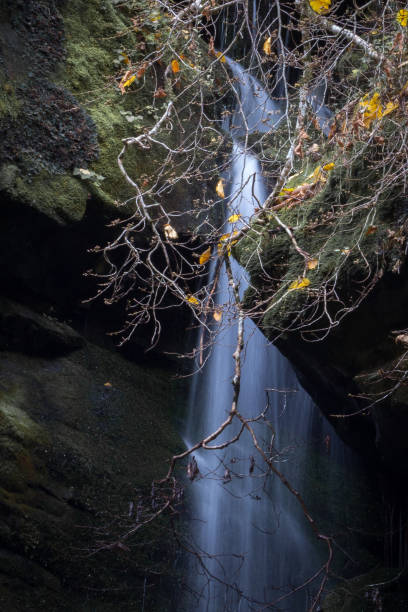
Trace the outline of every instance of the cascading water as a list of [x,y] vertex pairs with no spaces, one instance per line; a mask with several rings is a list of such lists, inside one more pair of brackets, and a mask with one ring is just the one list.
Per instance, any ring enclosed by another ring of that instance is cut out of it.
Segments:
[[[316,571],[321,561],[321,552],[296,500],[284,487],[277,477],[266,473],[266,466],[258,456],[248,432],[244,430],[238,442],[221,451],[201,451],[195,455],[200,473],[192,485],[192,518],[191,539],[197,553],[190,568],[189,588],[196,594],[189,597],[184,609],[210,612],[260,610],[265,603],[275,602],[278,609],[302,611],[307,609],[308,589],[292,592]],[[264,422],[253,424],[260,443],[295,487],[301,488],[305,453],[312,436],[336,440],[328,424],[323,424],[310,399],[300,387],[290,365],[273,346],[268,345],[264,337],[249,319],[246,323],[246,344],[238,410],[248,419],[256,417],[266,408],[266,392],[269,388],[270,405],[267,415],[269,427]],[[248,222],[255,207],[263,203],[267,196],[259,161],[245,151],[239,141],[249,132],[271,130],[282,117],[281,108],[271,100],[258,81],[229,58],[228,64],[235,78],[238,104],[230,119],[229,128],[233,141],[230,174],[228,178],[230,200],[241,215],[241,222]],[[237,326],[224,320],[224,324],[204,370],[195,376],[191,389],[189,417],[185,433],[185,441],[188,446],[217,429],[231,408],[232,397],[233,353],[236,347]],[[225,271],[221,271],[216,299],[217,306],[224,306],[230,302],[228,279]],[[243,293],[247,285],[244,271],[232,261],[233,274]],[[231,438],[240,430],[237,424],[227,430],[215,441],[216,445]]]

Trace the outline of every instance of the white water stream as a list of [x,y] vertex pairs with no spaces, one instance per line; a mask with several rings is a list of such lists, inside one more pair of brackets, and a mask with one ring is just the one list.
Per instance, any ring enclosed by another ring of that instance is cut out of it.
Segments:
[[[223,451],[201,451],[195,454],[200,474],[192,484],[191,539],[200,556],[191,561],[189,586],[195,595],[188,596],[183,610],[243,612],[264,609],[263,604],[277,601],[283,596],[291,594],[276,605],[278,609],[300,612],[306,610],[310,591],[305,589],[293,595],[292,590],[313,574],[321,562],[320,549],[297,502],[276,477],[270,474],[265,477],[265,467],[246,430],[238,442]],[[251,321],[247,319],[245,330],[246,344],[239,405],[240,412],[247,418],[255,417],[266,408],[266,389],[278,389],[269,392],[270,406],[267,416],[272,428],[260,423],[254,427],[265,450],[274,456],[276,467],[286,475],[294,486],[302,490],[304,462],[312,435],[323,441],[326,435],[334,436],[317,412],[308,396],[299,385],[290,365],[266,339]],[[255,207],[264,201],[267,194],[259,162],[255,156],[245,153],[238,141],[247,133],[272,130],[281,117],[281,110],[268,96],[258,81],[235,62],[227,60],[235,78],[239,104],[231,117],[229,127],[233,140],[229,186],[229,194],[244,221],[249,221]],[[226,417],[231,407],[233,392],[231,383],[234,365],[232,355],[236,347],[237,331],[235,324],[227,325],[224,314],[224,328],[203,371],[195,376],[191,388],[189,417],[185,432],[187,446],[214,431]],[[230,302],[227,274],[222,270],[215,302],[220,306]],[[236,262],[232,262],[233,273],[243,292],[247,286],[244,272]],[[231,438],[239,430],[237,424],[216,440],[217,444]]]

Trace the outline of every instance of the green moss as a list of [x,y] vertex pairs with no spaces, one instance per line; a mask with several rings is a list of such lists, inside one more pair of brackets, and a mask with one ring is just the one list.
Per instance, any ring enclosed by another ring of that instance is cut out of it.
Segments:
[[21,103],[16,94],[14,84],[5,77],[3,72],[0,69],[0,121],[6,119],[16,120],[20,114],[21,108]]
[[[321,165],[333,160],[335,166],[314,196],[277,211],[278,216],[291,230],[300,248],[319,263],[315,268],[307,270],[303,256],[295,250],[287,234],[280,228],[272,214],[264,227],[256,224],[235,250],[238,259],[249,270],[253,282],[264,300],[268,293],[272,299],[265,312],[262,323],[264,331],[272,335],[274,330],[295,327],[303,320],[324,318],[322,302],[318,305],[326,288],[329,293],[333,288],[342,298],[342,306],[334,299],[329,306],[334,319],[338,308],[352,306],[361,292],[361,282],[369,284],[375,273],[378,274],[379,256],[382,256],[380,275],[388,270],[395,271],[403,257],[401,245],[404,231],[398,222],[396,212],[401,205],[401,186],[385,189],[379,195],[374,193],[379,179],[375,163],[380,152],[375,144],[356,141],[346,155],[340,149],[324,150]],[[293,189],[310,180],[310,176],[318,164],[306,160],[296,176],[288,181],[287,187]],[[290,291],[291,283],[306,276],[310,282],[309,287]],[[393,137],[392,131],[399,127],[385,119],[381,127],[388,139]],[[256,297],[253,289],[247,295],[247,305]],[[389,239],[391,229],[397,235]],[[374,196],[370,202],[370,192]]]
[[10,164],[2,167],[0,171],[0,190],[5,191],[12,198],[30,206],[61,224],[76,222],[80,221],[85,213],[88,192],[84,184],[70,175],[52,175],[45,171],[38,175],[30,178],[21,175],[16,166]]
[[[99,151],[99,159],[91,166],[95,171],[105,177],[101,190],[115,200],[122,201],[134,194],[124,181],[117,164],[117,157],[123,145],[121,139],[131,136],[135,133],[135,126],[131,125],[121,113],[129,111],[136,115],[140,112],[144,114],[145,107],[150,102],[149,91],[151,87],[143,88],[136,93],[130,91],[123,97],[113,79],[117,68],[113,62],[118,59],[118,48],[136,48],[138,42],[135,34],[131,33],[118,36],[118,32],[125,32],[130,26],[110,4],[92,0],[86,3],[75,0],[66,4],[63,13],[66,36],[66,61],[59,74],[59,82],[72,91],[86,108],[95,123],[98,135]],[[131,176],[137,178],[151,170],[151,161],[145,153],[133,148],[126,157],[126,166]],[[136,131],[142,129],[143,124],[138,124]]]

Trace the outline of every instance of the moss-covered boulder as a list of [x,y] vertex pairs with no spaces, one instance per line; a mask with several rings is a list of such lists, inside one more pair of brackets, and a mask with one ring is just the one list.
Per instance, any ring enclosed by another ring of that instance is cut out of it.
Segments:
[[[183,401],[183,393],[167,371],[138,366],[111,352],[87,343],[82,347],[52,359],[2,350],[0,374],[0,547],[0,602],[3,609],[20,611],[31,609],[92,610],[113,610],[118,604],[127,609],[140,609],[145,587],[146,608],[165,610],[171,605],[164,600],[170,599],[163,576],[171,573],[172,544],[166,535],[166,525],[159,522],[154,528],[126,539],[126,534],[137,525],[137,514],[146,495],[150,495],[152,481],[166,474],[167,460],[179,447],[179,440],[171,423],[173,415]],[[160,590],[149,588],[162,582]]]

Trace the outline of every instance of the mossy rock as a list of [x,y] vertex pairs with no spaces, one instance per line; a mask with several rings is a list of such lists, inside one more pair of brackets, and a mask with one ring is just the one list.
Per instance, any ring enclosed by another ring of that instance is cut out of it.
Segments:
[[152,481],[166,474],[168,457],[180,450],[181,444],[172,421],[174,413],[181,408],[185,398],[183,386],[172,379],[169,371],[136,366],[117,354],[88,343],[68,355],[41,358],[3,351],[0,375],[0,545],[0,601],[3,607],[18,612],[29,609],[92,610],[114,610],[114,605],[129,609],[140,609],[145,577],[150,590],[144,603],[151,609],[167,610],[170,598],[166,576],[171,574],[175,543],[168,538],[168,519],[158,520],[154,527],[138,532],[121,548],[115,545],[135,524],[135,517],[131,511],[145,495],[150,499]]

